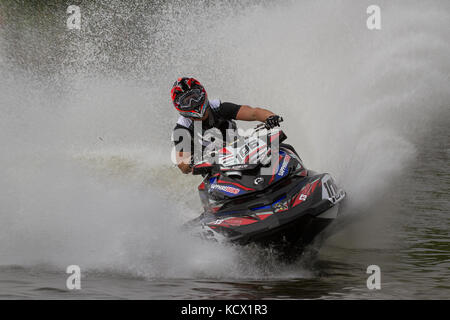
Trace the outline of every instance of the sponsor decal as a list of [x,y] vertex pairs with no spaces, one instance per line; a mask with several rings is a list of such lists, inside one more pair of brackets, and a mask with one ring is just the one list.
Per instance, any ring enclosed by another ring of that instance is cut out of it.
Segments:
[[225,219],[220,219],[216,220],[210,224],[217,225],[218,225],[225,221]]
[[286,169],[290,160],[291,160],[291,157],[288,155],[286,155],[284,159],[283,163],[278,173],[279,176],[284,176],[285,174]]
[[213,189],[218,190],[233,194],[239,194],[239,193],[241,190],[237,188],[235,188],[231,186],[221,185],[217,184],[213,184],[210,188],[210,189],[215,190]]
[[258,177],[254,179],[254,184],[257,185],[258,185],[264,182],[264,178],[262,177]]
[[307,200],[308,196],[310,196],[314,191],[317,186],[320,185],[320,179],[318,179],[310,183],[309,183],[302,188],[300,192],[295,196],[292,199],[292,207],[294,207],[302,203]]
[[210,227],[214,229],[218,226],[225,227],[236,227],[243,226],[251,224],[258,222],[258,219],[252,218],[234,217],[230,217],[232,218],[223,219],[219,219],[209,224]]
[[288,204],[285,200],[284,202],[279,202],[274,205],[274,211],[275,213],[282,212],[288,210]]

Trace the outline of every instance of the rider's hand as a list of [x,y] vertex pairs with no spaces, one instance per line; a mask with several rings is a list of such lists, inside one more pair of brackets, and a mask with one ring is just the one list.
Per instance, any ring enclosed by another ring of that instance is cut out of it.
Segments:
[[190,164],[184,163],[182,162],[178,164],[179,169],[185,174],[188,174],[192,172],[192,168]]
[[185,174],[188,174],[192,172],[192,168],[191,165],[192,161],[192,157],[191,153],[185,152],[179,152],[177,153],[176,154],[176,159],[178,168]]
[[279,122],[280,124],[281,117],[277,115],[273,115],[266,118],[265,123],[266,128],[268,129],[272,129],[277,126],[280,126]]

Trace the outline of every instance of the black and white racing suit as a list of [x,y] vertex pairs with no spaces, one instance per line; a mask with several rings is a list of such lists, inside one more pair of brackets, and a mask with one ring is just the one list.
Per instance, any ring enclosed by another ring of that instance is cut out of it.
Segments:
[[[227,142],[227,130],[236,130],[236,124],[234,120],[242,105],[239,105],[228,102],[222,102],[219,100],[210,100],[209,105],[210,109],[208,118],[201,122],[201,133],[197,132],[197,136],[195,136],[194,127],[194,121],[186,117],[182,116],[179,117],[176,125],[173,131],[172,140],[174,143],[176,151],[186,151],[187,142],[183,140],[185,137],[189,137],[190,141],[190,147],[189,151],[193,154],[194,148],[194,139],[199,139],[197,140],[201,145],[203,150],[210,143],[209,139],[205,136],[205,132],[213,128],[217,128],[220,132],[222,140]],[[197,121],[199,126],[200,121]]]

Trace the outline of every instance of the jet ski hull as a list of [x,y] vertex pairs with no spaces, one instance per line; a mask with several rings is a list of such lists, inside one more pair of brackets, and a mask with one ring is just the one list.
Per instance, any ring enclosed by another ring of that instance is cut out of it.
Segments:
[[[185,225],[192,233],[206,240],[246,245],[253,244],[272,247],[284,252],[300,252],[337,217],[341,201],[345,198],[345,192],[337,186],[330,174],[326,173],[319,174],[305,168],[302,161],[293,147],[282,143],[287,136],[280,130],[273,130],[263,133],[264,140],[260,135],[247,137],[243,144],[239,144],[239,140],[211,154],[218,155],[217,162],[214,157],[207,158],[193,167],[193,174],[204,174],[204,180],[198,187],[205,213]],[[279,141],[279,149],[275,144]]]
[[[294,177],[286,183],[281,183],[273,188],[273,192],[265,193],[264,203],[260,206],[255,207],[255,203],[263,201],[256,194],[252,200],[248,199],[243,205],[229,206],[215,213],[206,212],[188,224],[195,233],[205,239],[214,241],[234,243],[245,245],[253,243],[265,247],[272,247],[282,252],[290,252],[294,250],[298,253],[329,225],[338,215],[340,203],[345,196],[345,191],[337,188],[329,173],[304,177]],[[336,192],[331,191],[334,186]]]

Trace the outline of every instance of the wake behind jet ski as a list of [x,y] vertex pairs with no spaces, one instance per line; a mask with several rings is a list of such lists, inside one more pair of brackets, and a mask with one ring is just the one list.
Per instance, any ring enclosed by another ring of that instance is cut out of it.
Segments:
[[209,153],[204,160],[193,165],[193,174],[202,174],[204,179],[198,188],[204,211],[199,217],[184,225],[195,234],[212,241],[237,243],[243,245],[254,243],[263,246],[270,246],[286,253],[301,252],[304,247],[312,242],[317,235],[337,217],[340,204],[346,195],[343,189],[337,186],[333,178],[327,173],[316,173],[305,168],[302,161],[292,146],[283,143],[287,137],[280,128],[266,130],[263,124],[256,127],[249,136],[240,137],[233,142]]

